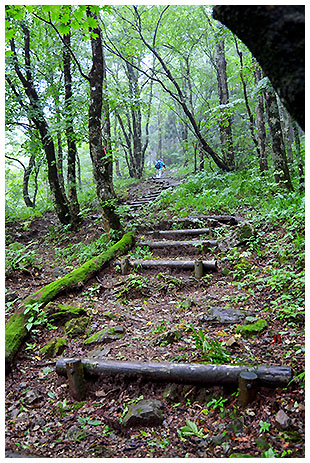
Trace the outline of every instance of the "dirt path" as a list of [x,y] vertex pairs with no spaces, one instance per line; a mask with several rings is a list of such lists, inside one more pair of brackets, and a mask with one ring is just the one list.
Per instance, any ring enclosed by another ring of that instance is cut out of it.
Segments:
[[[68,357],[131,361],[228,363],[237,364],[283,365],[283,348],[272,343],[274,333],[281,329],[279,321],[268,322],[268,328],[254,338],[244,339],[236,336],[235,328],[239,324],[266,317],[262,312],[259,298],[247,295],[235,285],[225,270],[227,266],[217,245],[201,244],[201,240],[216,241],[221,231],[233,230],[236,225],[225,224],[225,219],[213,216],[194,222],[190,229],[203,229],[202,235],[188,232],[166,235],[146,229],[139,236],[137,245],[129,254],[129,268],[122,271],[121,263],[114,262],[78,292],[65,295],[57,299],[57,303],[85,308],[85,328],[71,326],[71,334],[60,324],[34,332],[17,357],[14,369],[6,379],[6,447],[9,452],[21,452],[43,457],[132,457],[225,457],[237,452],[258,457],[271,448],[275,454],[286,449],[290,456],[303,456],[304,425],[303,391],[292,387],[287,390],[261,388],[254,402],[244,408],[239,405],[235,389],[230,390],[220,385],[211,387],[179,384],[154,383],[141,379],[119,376],[86,378],[87,390],[85,400],[77,402],[70,395],[67,379],[55,373],[56,358],[45,359],[40,349],[52,339],[66,337],[67,345],[62,355]],[[143,398],[160,400],[165,421],[158,426],[125,427],[122,423],[129,407]],[[194,269],[164,267],[144,268],[134,265],[137,260],[146,262],[159,259],[167,261],[217,261],[217,271],[204,269],[202,278],[195,277]],[[123,213],[130,217],[161,191],[158,187],[170,187],[178,183],[165,179],[142,186],[144,194],[133,192]],[[22,281],[22,276],[16,275],[8,280],[10,290],[21,293],[29,290],[30,280]],[[289,428],[280,430],[275,417],[281,409],[291,419]],[[46,265],[43,276],[32,275],[32,286],[52,277],[53,273]],[[203,334],[203,338],[212,348],[204,353],[197,343],[199,329]],[[188,434],[183,430],[187,419],[196,426]],[[38,245],[48,255],[50,247],[43,238]],[[85,342],[99,332],[103,335],[98,342]],[[172,237],[176,243],[168,247],[158,246],[158,242],[168,243]],[[269,424],[269,433],[262,432],[262,423]],[[164,229],[173,231],[170,224],[166,223]]]

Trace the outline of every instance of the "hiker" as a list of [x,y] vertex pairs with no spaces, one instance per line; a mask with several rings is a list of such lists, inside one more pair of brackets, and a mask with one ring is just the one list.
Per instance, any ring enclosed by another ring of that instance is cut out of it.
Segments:
[[162,159],[160,159],[155,163],[156,173],[156,178],[161,178],[162,172],[162,167],[165,167],[165,165]]

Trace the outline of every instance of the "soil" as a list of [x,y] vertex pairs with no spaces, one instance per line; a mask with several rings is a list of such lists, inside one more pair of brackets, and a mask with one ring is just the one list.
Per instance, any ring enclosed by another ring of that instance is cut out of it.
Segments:
[[[55,370],[56,359],[44,359],[39,350],[52,339],[64,336],[64,326],[41,326],[32,331],[16,357],[12,371],[6,376],[6,457],[13,457],[18,452],[26,456],[62,458],[93,458],[98,457],[121,458],[161,457],[180,458],[189,457],[222,458],[237,453],[260,457],[265,450],[271,456],[304,457],[304,390],[299,381],[294,381],[285,388],[260,388],[254,401],[244,407],[239,406],[237,390],[229,390],[220,385],[210,387],[185,384],[170,384],[170,393],[166,396],[167,383],[151,383],[142,378],[114,377],[87,377],[87,392],[85,400],[78,402],[72,398],[66,377],[58,376]],[[229,265],[218,250],[184,250],[181,255],[178,249],[153,252],[153,256],[200,258],[205,260],[218,259],[219,269],[217,273],[207,273],[203,279],[196,279],[191,271],[161,270],[133,270],[127,275],[122,275],[116,262],[111,263],[79,290],[59,296],[56,302],[85,308],[90,318],[87,332],[68,339],[68,345],[62,356],[85,358],[95,349],[101,348],[105,359],[162,362],[210,363],[195,344],[193,327],[196,331],[203,330],[205,339],[223,346],[229,357],[228,363],[247,365],[284,365],[292,367],[295,376],[304,371],[304,330],[302,322],[293,326],[263,311],[267,299],[273,295],[258,291],[248,292],[241,288],[227,271]],[[10,306],[6,315],[7,319],[23,298],[80,265],[79,261],[61,258],[61,251],[81,242],[88,244],[100,237],[104,230],[98,211],[93,209],[85,218],[77,231],[62,231],[53,212],[30,223],[7,223],[6,234],[8,242],[32,243],[31,248],[35,253],[35,262],[25,270],[10,272],[6,278],[6,290],[17,297],[15,303]],[[223,307],[242,310],[246,317],[266,318],[269,327],[254,338],[235,337],[233,345],[226,342],[235,334],[236,323],[203,322],[203,316],[211,307]],[[121,424],[124,411],[143,396],[144,400],[154,398],[163,401],[165,420],[161,426],[151,427],[126,428]],[[89,336],[102,329],[120,326],[125,329],[125,337],[104,345],[83,344]],[[130,188],[126,203],[146,195],[152,188],[152,182],[148,181]],[[290,419],[288,428],[282,430],[275,421],[278,410],[283,410]],[[170,330],[181,330],[182,338],[171,343],[160,340]],[[181,432],[187,420],[195,423],[200,431],[187,436]],[[252,264],[263,271],[267,257],[259,258],[253,253]],[[147,213],[136,211],[134,219],[146,226]],[[131,251],[131,256],[147,258],[151,255],[136,248]],[[219,226],[216,234],[227,234],[233,227]],[[281,230],[266,230],[266,239],[275,234],[281,235]],[[206,211],[206,214],[220,214],[222,211]],[[287,351],[293,351],[294,355],[287,356]],[[149,226],[154,229],[154,218]]]

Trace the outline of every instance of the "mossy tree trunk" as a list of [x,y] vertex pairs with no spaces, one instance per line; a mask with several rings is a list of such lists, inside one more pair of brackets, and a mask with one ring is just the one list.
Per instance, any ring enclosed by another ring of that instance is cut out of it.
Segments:
[[[26,315],[24,312],[26,307],[34,308],[40,306],[41,308],[60,294],[67,291],[81,286],[104,267],[108,262],[116,256],[125,253],[134,244],[134,232],[130,232],[124,235],[122,239],[99,255],[88,261],[80,267],[74,270],[63,277],[43,287],[39,290],[25,298],[22,302],[19,308],[9,319],[5,328],[5,349],[6,371],[9,371],[13,360],[15,356],[22,344],[28,333],[26,326],[29,318],[29,311]],[[37,313],[32,309],[31,314]]]

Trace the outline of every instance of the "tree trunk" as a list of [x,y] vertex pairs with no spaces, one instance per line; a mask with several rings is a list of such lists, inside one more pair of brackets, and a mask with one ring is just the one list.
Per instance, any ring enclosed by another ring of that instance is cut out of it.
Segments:
[[[232,131],[232,120],[229,112],[230,110],[226,108],[220,108],[220,119],[219,123],[220,127],[220,137],[224,162],[226,163],[230,170],[234,170],[234,155]],[[229,96],[227,80],[227,65],[225,57],[225,44],[224,39],[219,39],[216,43],[217,63],[216,67],[218,84],[219,101],[220,105],[229,105]]]
[[257,138],[256,139],[254,128],[255,124],[254,121],[254,117],[251,110],[248,99],[247,88],[243,73],[243,55],[238,46],[237,38],[234,35],[235,44],[237,53],[239,57],[240,65],[240,73],[239,73],[242,84],[245,103],[247,110],[249,118],[250,125],[250,129],[252,140],[254,144],[258,157],[260,156],[260,155]]
[[79,211],[80,211],[77,194],[76,166],[77,150],[73,125],[72,100],[73,96],[72,91],[71,60],[71,56],[69,51],[71,36],[69,32],[67,35],[64,35],[63,40],[65,45],[63,53],[64,74],[65,92],[65,105],[66,133],[68,153],[68,197],[71,216],[71,222],[73,226],[76,226],[79,221]]
[[71,220],[71,217],[67,201],[67,199],[63,193],[58,178],[57,165],[55,153],[55,148],[43,110],[42,106],[40,104],[39,97],[35,89],[31,73],[30,50],[30,36],[29,31],[25,25],[22,25],[24,36],[24,46],[26,70],[26,78],[22,73],[19,67],[15,48],[15,44],[13,39],[10,40],[11,50],[13,53],[13,58],[15,71],[24,88],[26,94],[30,101],[30,105],[33,111],[32,119],[39,132],[46,157],[48,169],[48,178],[56,213],[61,223],[65,224],[69,224]]
[[[143,377],[155,381],[163,381],[192,384],[211,385],[225,385],[238,386],[239,374],[245,370],[251,372],[255,372],[258,378],[258,385],[273,388],[286,386],[292,378],[292,371],[290,367],[280,366],[253,366],[219,365],[174,363],[168,362],[164,363],[158,362],[132,362],[108,360],[94,360],[86,358],[81,360],[86,373],[94,375],[127,375],[133,377]],[[59,358],[56,364],[56,371],[58,375],[66,375],[66,364],[74,359]]]
[[[256,112],[256,118],[257,134],[259,153],[259,163],[261,174],[268,170],[268,160],[266,148],[266,131],[265,127],[264,104],[264,99],[262,94],[257,95]],[[261,72],[258,66],[259,65],[255,65],[254,72],[255,84],[259,84],[257,83],[262,79]]]
[[[111,229],[119,230],[121,227],[120,220],[115,211],[115,194],[113,186],[113,163],[111,147],[110,130],[110,123],[108,107],[108,101],[105,87],[105,98],[103,103],[103,96],[105,73],[105,64],[103,52],[103,47],[100,27],[98,24],[95,28],[91,28],[92,67],[89,74],[90,93],[89,114],[89,132],[90,154],[93,165],[93,171],[96,184],[97,194],[103,213],[104,225],[107,232]],[[96,15],[87,7],[87,16],[98,19]],[[104,108],[103,121],[103,134],[102,131],[102,111]]]
[[273,159],[274,175],[276,182],[280,185],[285,186],[288,191],[293,191],[293,187],[291,181],[283,140],[283,138],[280,121],[279,113],[276,96],[273,90],[266,89],[265,93],[266,109],[267,109],[268,119],[269,126],[272,139],[272,155]]
[[296,155],[298,166],[299,185],[299,189],[300,193],[303,193],[305,189],[305,184],[304,171],[300,147],[300,140],[298,127],[296,122],[294,120],[293,122],[293,127],[295,140],[296,154]]
[[[26,314],[23,312],[27,308],[38,307],[42,308],[49,302],[64,292],[77,288],[83,287],[84,283],[97,273],[112,259],[116,256],[127,252],[133,244],[134,240],[134,233],[130,232],[124,235],[122,239],[102,253],[88,261],[80,267],[74,270],[63,277],[45,286],[39,290],[25,298],[20,305],[19,309],[10,317],[5,327],[5,352],[6,370],[8,371],[16,354],[21,346],[28,333],[26,326],[30,313]],[[31,311],[32,315],[37,316],[38,311]]]

